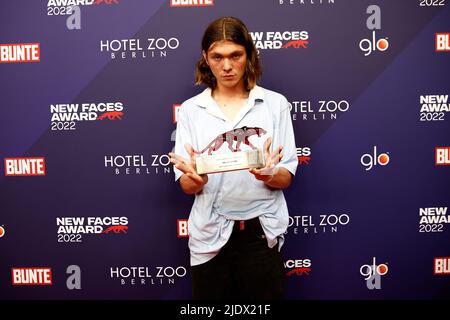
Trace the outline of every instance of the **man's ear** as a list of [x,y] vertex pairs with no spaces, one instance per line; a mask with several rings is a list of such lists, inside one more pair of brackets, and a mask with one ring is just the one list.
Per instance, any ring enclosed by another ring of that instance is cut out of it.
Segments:
[[204,50],[202,50],[202,54],[205,61],[208,66],[209,66],[207,58],[207,56]]

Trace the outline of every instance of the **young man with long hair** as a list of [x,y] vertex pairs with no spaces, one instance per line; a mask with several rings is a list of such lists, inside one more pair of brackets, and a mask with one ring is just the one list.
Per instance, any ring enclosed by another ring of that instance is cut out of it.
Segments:
[[[206,85],[206,90],[182,103],[178,116],[175,151],[169,154],[175,167],[175,177],[179,182],[183,191],[188,194],[195,194],[195,199],[188,219],[189,245],[191,257],[193,294],[193,299],[283,299],[285,274],[281,251],[288,222],[288,210],[282,190],[290,185],[296,172],[297,162],[294,133],[287,99],[279,93],[259,87],[256,83],[262,73],[259,56],[248,30],[242,21],[233,17],[223,17],[212,22],[207,28],[203,36],[201,57],[196,66],[196,84]],[[258,135],[247,136],[239,146],[230,146],[225,142],[220,150],[212,149],[218,153],[253,147],[263,150],[266,167],[210,174],[197,174],[196,155],[218,136],[238,128],[259,128]]]

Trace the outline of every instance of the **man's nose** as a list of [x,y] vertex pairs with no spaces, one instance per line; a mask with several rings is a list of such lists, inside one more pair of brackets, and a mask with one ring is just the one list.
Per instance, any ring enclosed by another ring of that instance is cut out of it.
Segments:
[[224,61],[223,65],[223,69],[224,71],[228,71],[231,70],[232,67],[230,62],[228,58],[225,58]]

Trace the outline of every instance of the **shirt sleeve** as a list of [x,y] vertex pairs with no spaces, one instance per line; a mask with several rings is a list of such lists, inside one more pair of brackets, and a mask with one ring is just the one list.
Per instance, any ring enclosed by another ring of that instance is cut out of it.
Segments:
[[[181,157],[186,158],[189,162],[189,156],[184,146],[186,142],[192,145],[192,138],[188,116],[187,107],[185,103],[183,103],[178,111],[177,120],[176,135],[174,153]],[[184,173],[174,167],[175,181],[177,181]]]
[[279,146],[283,146],[282,152],[283,156],[282,160],[278,163],[277,167],[284,167],[295,176],[298,164],[296,149],[295,138],[290,110],[289,103],[285,97],[283,97],[281,104],[280,114],[278,126],[277,130],[278,134],[275,138],[272,146],[272,150]]

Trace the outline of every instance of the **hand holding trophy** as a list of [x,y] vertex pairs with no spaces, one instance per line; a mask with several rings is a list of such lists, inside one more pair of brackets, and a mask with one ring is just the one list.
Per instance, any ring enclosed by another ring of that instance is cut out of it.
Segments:
[[[248,127],[244,126],[244,127],[234,129],[218,135],[216,138],[201,151],[195,151],[193,152],[200,155],[195,159],[197,172],[200,174],[214,173],[255,168],[264,167],[264,159],[262,150],[258,149],[249,141],[249,137],[255,135],[259,137],[267,133],[264,129],[257,127]],[[216,154],[211,154],[215,151],[222,147],[227,142],[228,149],[232,152]],[[251,148],[251,150],[242,151],[240,148],[241,144],[245,144]],[[207,151],[207,155],[202,154]]]
[[207,175],[205,174],[200,175],[197,171],[196,166],[196,158],[194,150],[191,145],[186,143],[184,146],[186,150],[190,157],[190,160],[171,152],[169,153],[170,161],[174,166],[185,174],[198,185],[202,184],[206,184],[208,179]]
[[275,151],[271,153],[270,150],[270,146],[272,142],[272,138],[270,137],[264,142],[264,150],[265,164],[263,168],[253,168],[248,171],[253,174],[259,180],[266,182],[270,181],[274,177],[278,171],[278,167],[276,166],[282,158],[283,156],[282,152],[283,148],[282,146],[277,147]]

